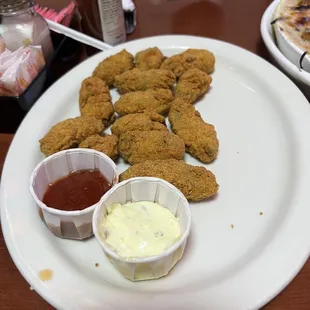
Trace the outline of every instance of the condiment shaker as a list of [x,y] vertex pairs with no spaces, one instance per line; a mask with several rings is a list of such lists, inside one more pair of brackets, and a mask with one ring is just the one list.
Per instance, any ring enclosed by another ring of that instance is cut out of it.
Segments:
[[98,4],[99,8],[101,23],[103,36],[103,40],[110,45],[114,45],[122,43],[126,41],[126,33],[124,15],[122,3],[122,0],[98,0]]
[[26,45],[41,46],[46,62],[50,60],[53,54],[53,46],[50,35],[50,32],[47,24],[43,17],[35,12],[34,7],[34,0],[0,0],[0,35],[4,38],[6,46],[9,50],[14,51],[21,47]]

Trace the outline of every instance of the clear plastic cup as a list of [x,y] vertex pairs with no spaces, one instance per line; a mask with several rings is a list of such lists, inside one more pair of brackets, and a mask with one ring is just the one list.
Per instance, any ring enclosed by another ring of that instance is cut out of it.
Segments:
[[84,239],[93,235],[92,224],[92,217],[95,209],[99,202],[80,211],[68,211],[56,209],[49,207],[42,202],[43,197],[49,185],[60,178],[64,177],[74,171],[83,170],[98,169],[105,177],[109,183],[113,186],[118,183],[119,175],[115,164],[106,154],[90,149],[71,149],[56,153],[46,158],[35,167],[30,179],[30,191],[39,209],[39,214],[51,232],[58,237],[72,239]]

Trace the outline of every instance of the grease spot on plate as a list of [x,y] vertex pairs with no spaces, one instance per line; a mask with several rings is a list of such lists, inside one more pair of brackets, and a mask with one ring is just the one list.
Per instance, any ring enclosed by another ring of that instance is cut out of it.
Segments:
[[52,280],[53,275],[53,271],[49,269],[44,269],[39,272],[39,276],[40,280],[43,280],[41,281],[46,282]]

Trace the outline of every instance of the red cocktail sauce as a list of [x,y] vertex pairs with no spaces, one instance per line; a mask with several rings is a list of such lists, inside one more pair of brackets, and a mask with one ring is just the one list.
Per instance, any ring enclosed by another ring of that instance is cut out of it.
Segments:
[[105,177],[101,173],[98,169],[94,170],[82,170],[73,172],[66,176],[55,181],[54,183],[50,184],[45,193],[43,199],[43,203],[49,207],[66,211],[71,211],[82,210],[98,202],[103,195],[112,187]]

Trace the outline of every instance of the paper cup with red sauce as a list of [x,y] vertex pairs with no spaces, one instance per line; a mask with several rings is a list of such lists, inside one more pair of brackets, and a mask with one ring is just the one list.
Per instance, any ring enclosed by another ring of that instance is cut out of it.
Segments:
[[[30,191],[39,209],[40,216],[52,233],[58,237],[79,240],[87,238],[93,235],[92,224],[92,219],[94,211],[101,198],[105,194],[104,190],[108,189],[118,183],[119,175],[115,163],[105,154],[94,150],[86,149],[71,149],[56,153],[46,158],[35,167],[30,179]],[[101,184],[102,191],[100,195],[96,193],[98,202],[94,197],[94,193],[89,192],[92,185],[91,181],[98,183],[98,177],[102,182],[102,178],[98,175],[101,175],[110,186],[103,189],[104,184]],[[96,180],[89,180],[92,171],[97,178]],[[88,178],[88,183],[85,183],[86,174]],[[87,201],[92,201],[88,206]],[[65,192],[67,186],[68,193]],[[82,209],[78,208],[83,205]],[[85,189],[85,193],[81,192]]]

